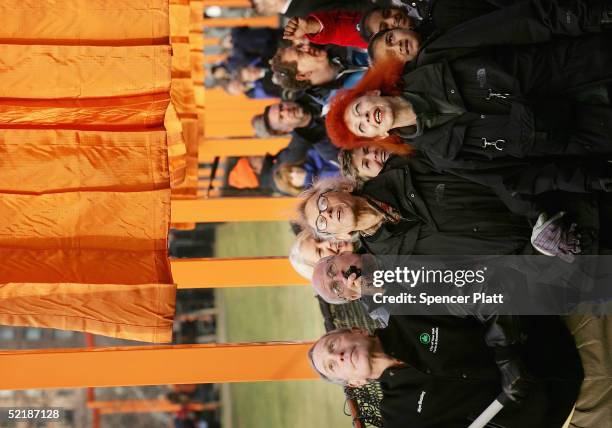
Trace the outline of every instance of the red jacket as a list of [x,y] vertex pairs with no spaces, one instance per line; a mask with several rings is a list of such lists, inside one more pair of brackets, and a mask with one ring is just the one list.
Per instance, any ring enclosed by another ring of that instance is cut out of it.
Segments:
[[306,36],[311,42],[322,45],[331,44],[356,47],[366,49],[368,44],[361,36],[357,27],[364,13],[359,12],[340,10],[332,11],[321,11],[310,14],[309,16],[319,21],[322,27],[321,31],[316,34],[310,34]]

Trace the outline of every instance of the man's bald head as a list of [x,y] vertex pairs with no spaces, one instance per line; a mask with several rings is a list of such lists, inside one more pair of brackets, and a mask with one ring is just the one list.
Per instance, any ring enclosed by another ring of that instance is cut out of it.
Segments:
[[362,264],[361,256],[350,252],[344,252],[339,254],[323,258],[316,264],[313,272],[312,283],[314,291],[327,302],[331,304],[342,304],[361,298],[361,276],[351,272],[351,267],[361,272]]

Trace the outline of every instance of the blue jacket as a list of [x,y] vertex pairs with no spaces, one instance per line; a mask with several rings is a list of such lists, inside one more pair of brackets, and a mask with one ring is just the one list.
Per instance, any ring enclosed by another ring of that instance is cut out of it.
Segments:
[[323,178],[339,176],[340,172],[338,166],[331,162],[325,159],[318,153],[316,149],[309,149],[306,155],[306,159],[303,166],[307,173],[304,187],[308,188],[312,186],[313,181],[318,178]]

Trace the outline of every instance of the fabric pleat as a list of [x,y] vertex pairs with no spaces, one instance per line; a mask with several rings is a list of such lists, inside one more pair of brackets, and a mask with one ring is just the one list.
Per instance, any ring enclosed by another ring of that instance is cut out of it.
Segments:
[[[170,185],[185,177],[185,148],[175,109],[171,104],[171,77],[170,14],[167,0],[5,0],[0,5],[0,131],[0,324],[43,327],[82,331],[120,338],[157,343],[171,341],[176,292],[167,255],[167,239],[170,222]],[[168,133],[164,125],[174,123]]]

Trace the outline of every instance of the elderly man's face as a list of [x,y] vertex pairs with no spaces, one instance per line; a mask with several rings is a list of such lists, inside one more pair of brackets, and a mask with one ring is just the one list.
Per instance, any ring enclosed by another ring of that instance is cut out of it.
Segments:
[[288,133],[292,131],[296,128],[306,126],[310,121],[311,117],[310,113],[306,111],[297,103],[289,101],[284,101],[269,107],[268,120],[272,129],[281,133]]
[[332,303],[339,303],[356,300],[362,297],[362,276],[355,273],[349,273],[352,266],[361,272],[363,265],[361,255],[355,254],[351,252],[344,252],[340,254],[326,257],[320,260],[316,265],[314,269],[312,282],[314,290],[326,301]]
[[331,65],[326,51],[321,49],[316,48],[309,45],[299,45],[282,49],[281,60],[286,63],[297,62],[297,69],[296,80],[301,81],[309,81],[313,86],[324,84],[334,80],[335,71]]
[[375,34],[386,29],[399,28],[408,29],[413,28],[414,24],[411,17],[407,13],[405,9],[396,7],[390,7],[372,12],[364,24],[371,34]]
[[307,202],[305,208],[305,214],[308,224],[317,231],[332,235],[337,239],[344,240],[350,240],[352,232],[356,230],[359,203],[357,198],[348,192],[338,191],[325,191],[314,194]]
[[376,177],[383,168],[388,158],[389,154],[388,152],[375,146],[366,146],[353,150],[352,157],[352,166],[356,169],[358,176],[364,179],[370,179]]
[[352,386],[362,386],[372,377],[372,355],[374,347],[374,340],[365,330],[356,329],[351,331],[331,334],[320,339],[315,345],[312,356],[316,369],[330,379],[343,381]]
[[373,61],[377,62],[384,58],[394,56],[405,63],[415,59],[420,49],[420,37],[416,32],[406,29],[395,29],[386,33],[382,36],[375,39],[372,49]]

